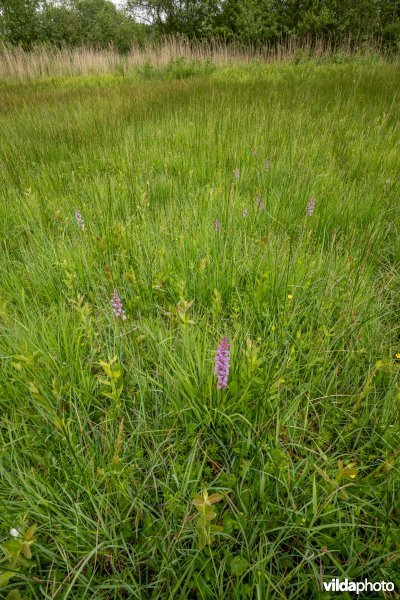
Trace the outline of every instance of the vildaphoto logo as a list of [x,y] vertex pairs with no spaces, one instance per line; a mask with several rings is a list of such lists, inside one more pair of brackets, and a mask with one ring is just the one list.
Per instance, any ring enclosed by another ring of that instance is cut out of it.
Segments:
[[336,592],[343,592],[347,591],[356,593],[374,591],[376,592],[383,591],[393,592],[395,587],[393,582],[387,582],[383,581],[377,582],[371,582],[366,579],[363,581],[352,581],[346,578],[342,581],[337,578],[333,578],[331,581],[323,582],[323,587],[325,591]]

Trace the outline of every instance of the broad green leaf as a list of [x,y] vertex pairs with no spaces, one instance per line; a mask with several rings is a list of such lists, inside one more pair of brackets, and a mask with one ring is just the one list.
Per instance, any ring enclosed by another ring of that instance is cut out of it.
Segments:
[[108,380],[101,378],[99,378],[99,382],[104,385],[107,386],[112,387],[112,383]]
[[116,399],[115,394],[112,393],[102,392],[102,395],[112,400],[115,400]]
[[208,498],[208,502],[210,502],[212,504],[218,502],[224,498],[225,497],[221,494],[215,493],[216,494],[211,494]]
[[204,506],[204,500],[201,498],[195,498],[192,500],[192,504],[197,507],[202,506]]
[[209,521],[213,520],[216,516],[216,512],[215,512],[210,509],[208,509],[204,514],[204,518],[208,521]]
[[17,590],[11,590],[6,597],[6,600],[22,600],[22,597],[19,591]]
[[14,577],[17,573],[14,571],[6,571],[0,573],[0,588],[4,587],[8,584],[12,577]]
[[231,567],[231,574],[234,576],[239,576],[243,574],[247,569],[249,565],[249,563],[246,558],[245,558],[241,556],[237,556],[232,559],[230,569]]
[[32,554],[29,543],[28,542],[24,542],[21,546],[21,552],[27,559],[31,559],[32,558]]
[[37,526],[36,524],[32,524],[27,530],[24,535],[24,539],[28,541],[32,539],[36,530]]

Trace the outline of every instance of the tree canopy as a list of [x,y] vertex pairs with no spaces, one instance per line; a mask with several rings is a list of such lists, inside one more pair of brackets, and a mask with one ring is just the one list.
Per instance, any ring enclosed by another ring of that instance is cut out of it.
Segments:
[[69,45],[73,46],[88,45],[101,47],[112,45],[120,51],[128,50],[134,41],[141,37],[141,27],[125,10],[119,10],[110,0],[0,0],[0,39],[9,43],[30,47],[35,44],[42,43],[47,43],[55,45]]
[[178,33],[195,39],[220,38],[246,43],[262,44],[268,42],[275,42],[286,36],[300,38],[305,36],[324,37],[339,41],[351,36],[361,40],[375,38],[385,47],[400,50],[400,0],[126,0],[119,9],[109,0],[0,0],[0,39],[9,43],[29,47],[37,43],[106,46],[111,44],[121,51],[128,50],[132,43],[142,40],[147,36]]

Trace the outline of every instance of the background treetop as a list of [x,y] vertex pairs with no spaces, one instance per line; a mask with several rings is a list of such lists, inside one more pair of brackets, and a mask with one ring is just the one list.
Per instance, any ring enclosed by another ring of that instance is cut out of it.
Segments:
[[180,34],[192,39],[217,38],[255,44],[275,43],[288,36],[299,38],[310,36],[315,39],[324,37],[338,43],[350,37],[360,43],[372,40],[379,42],[384,49],[400,50],[400,2],[396,0],[142,0],[126,0],[118,7],[109,0],[0,0],[0,41],[28,48],[36,44],[44,43],[75,46],[86,45],[101,47],[112,45],[120,51],[127,51],[132,45],[163,34]]

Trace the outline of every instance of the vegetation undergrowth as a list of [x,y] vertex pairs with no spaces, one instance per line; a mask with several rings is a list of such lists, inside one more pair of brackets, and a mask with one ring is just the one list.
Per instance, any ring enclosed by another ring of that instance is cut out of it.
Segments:
[[[167,77],[117,77],[4,84],[0,87],[1,170],[0,347],[2,375],[0,382],[0,584],[4,598],[76,598],[202,598],[324,598],[321,583],[334,577],[392,581],[400,590],[399,435],[399,152],[399,68],[392,64],[303,64],[221,68],[193,77],[179,77],[186,64],[174,64]],[[217,390],[214,369],[215,352],[223,336],[230,341],[229,387]]]

